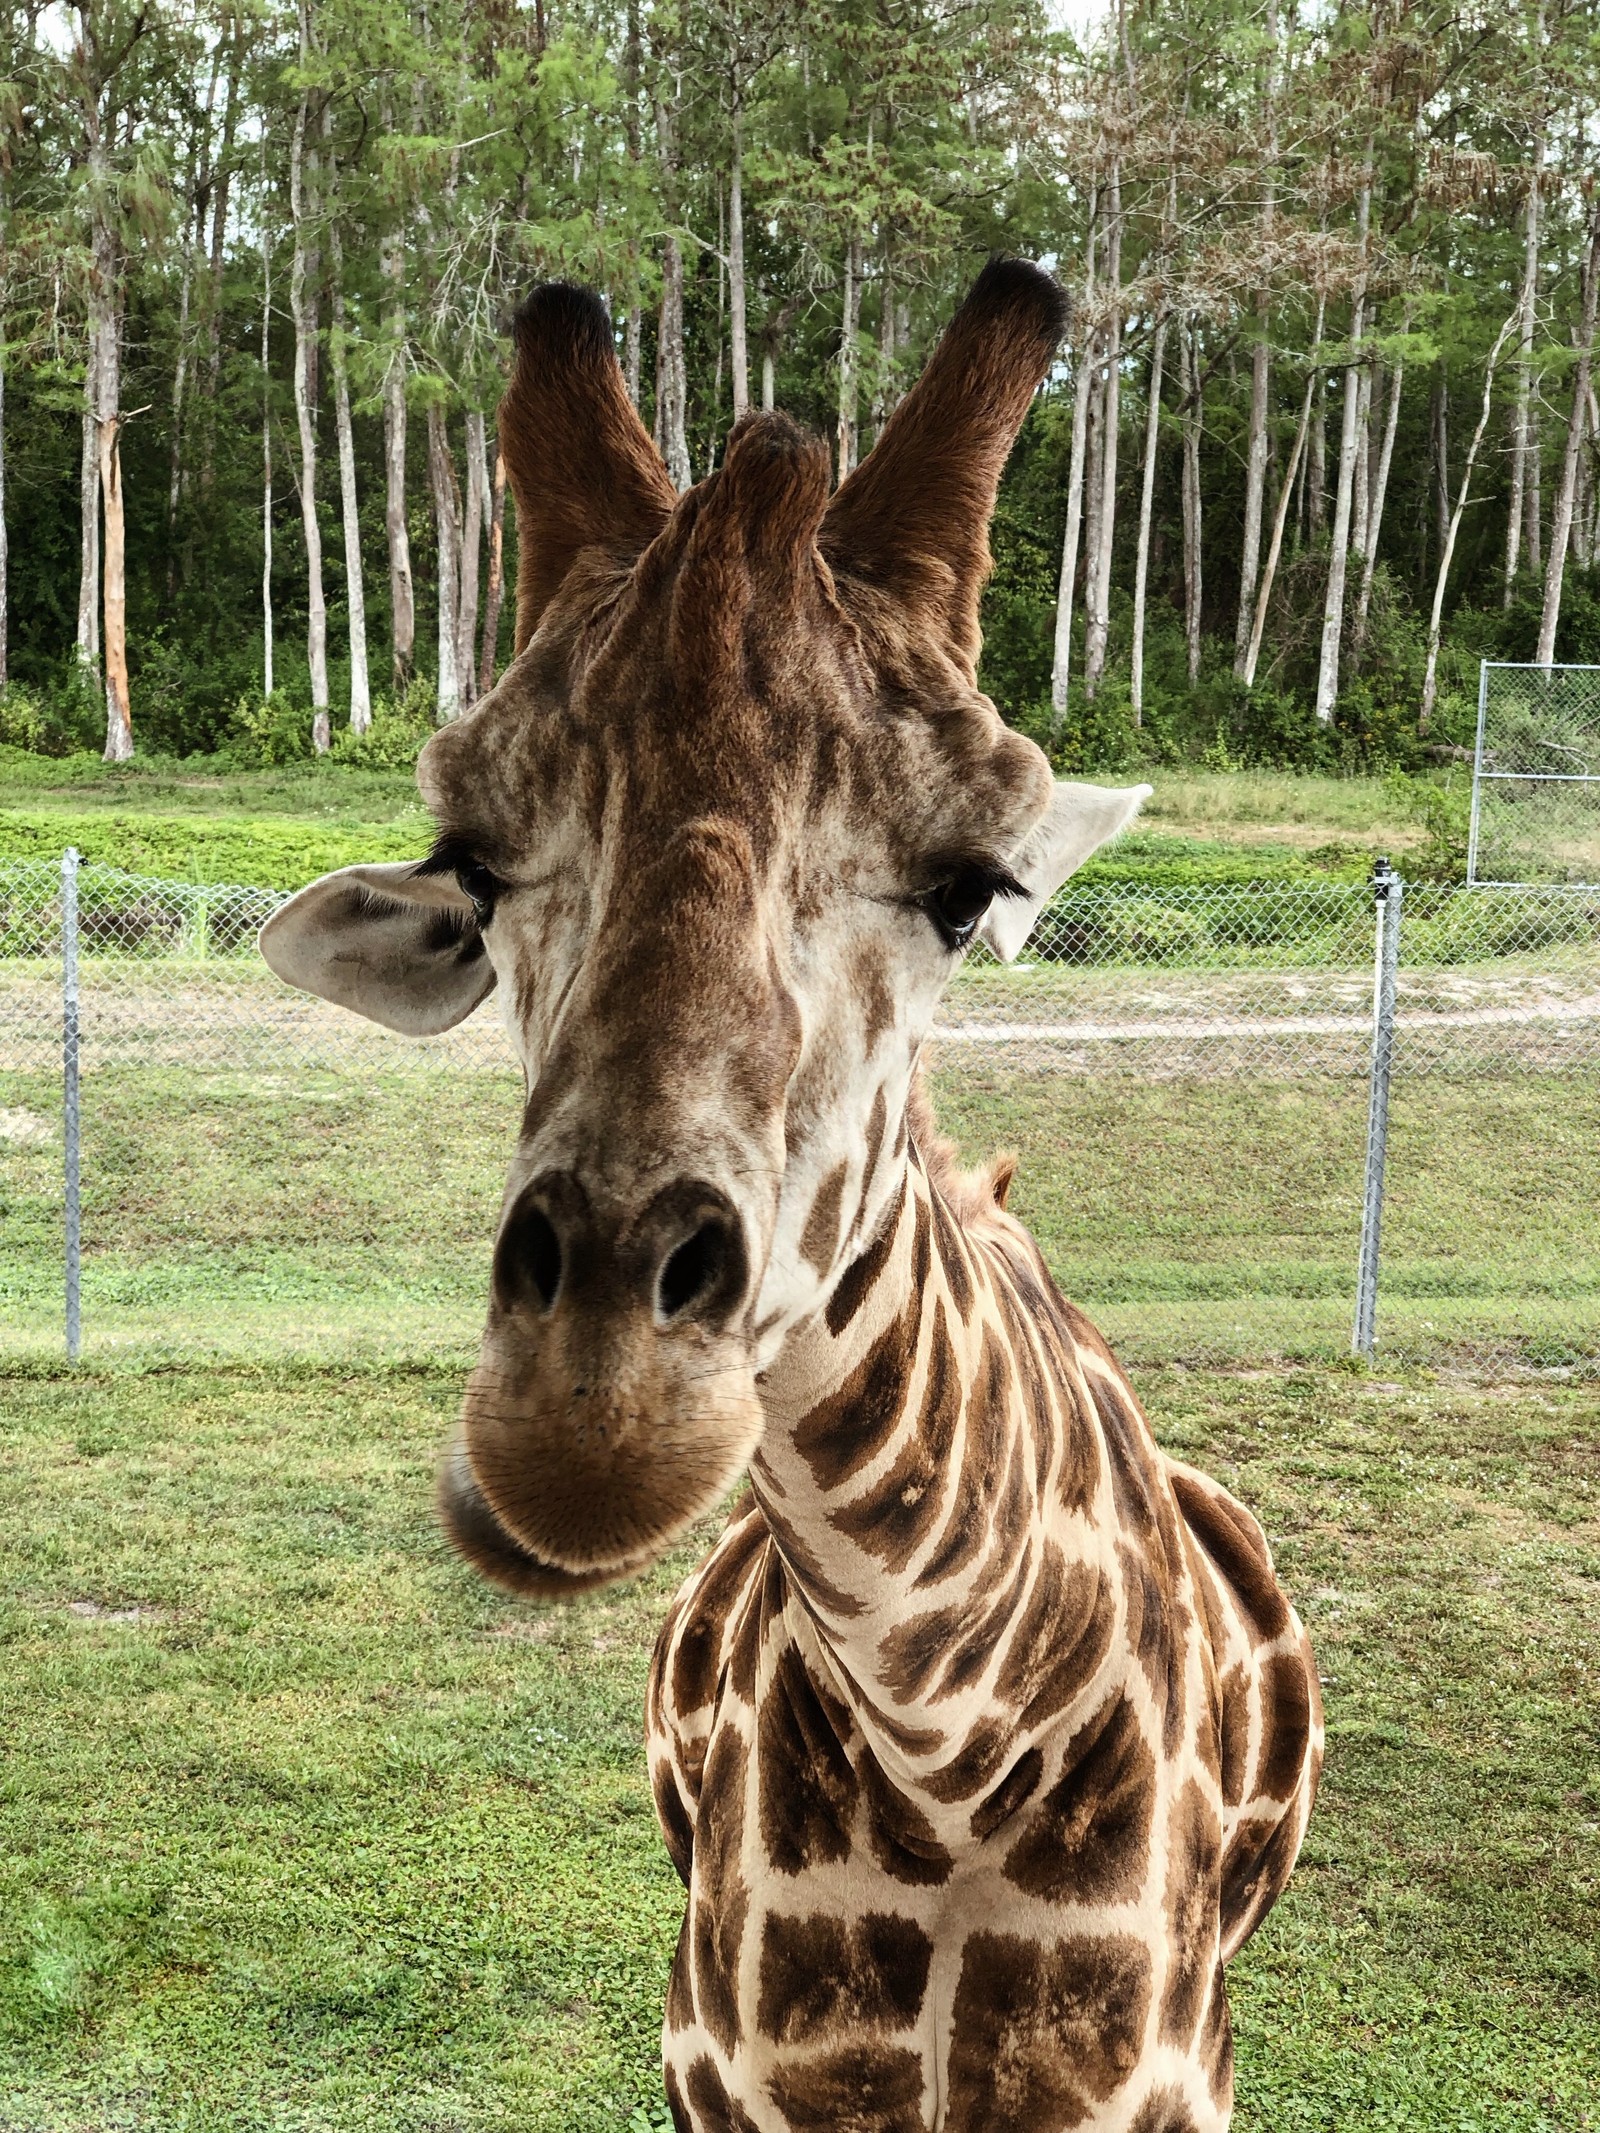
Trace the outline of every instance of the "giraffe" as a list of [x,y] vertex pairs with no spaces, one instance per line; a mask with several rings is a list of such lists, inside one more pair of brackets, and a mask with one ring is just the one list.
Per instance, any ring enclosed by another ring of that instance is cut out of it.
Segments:
[[637,1573],[748,1477],[720,1537],[673,1602],[650,1669],[645,1732],[658,1821],[688,1894],[662,2030],[665,2091],[679,2133],[1215,2133],[1232,2114],[1232,2044],[1223,1969],[1285,1886],[1311,1809],[1323,1738],[1316,1667],[1255,1519],[1212,1480],[1160,1451],[1126,1375],[1007,1206],[1010,1162],[963,1174],[935,1127],[920,1065],[941,993],[973,941],[1011,961],[1061,880],[1132,819],[1148,792],[1064,782],[977,690],[978,608],[1000,468],[1064,328],[1064,297],[1041,271],[1004,259],[988,265],[871,453],[831,496],[827,448],[778,413],[745,417],[712,476],[679,497],[625,394],[603,305],[582,290],[547,284],[522,308],[500,430],[519,515],[517,657],[493,693],[424,748],[417,774],[440,834],[423,863],[347,868],[306,889],[263,929],[264,957],[288,981],[401,1031],[445,1030],[494,992],[524,1073],[525,1103],[494,1244],[485,1331],[438,1487],[445,1529],[474,1565],[515,1592],[555,1600]]

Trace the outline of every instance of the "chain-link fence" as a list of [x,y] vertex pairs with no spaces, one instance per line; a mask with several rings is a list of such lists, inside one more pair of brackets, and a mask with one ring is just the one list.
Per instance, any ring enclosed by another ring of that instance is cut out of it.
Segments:
[[1519,664],[1483,661],[1480,666],[1480,687],[1468,853],[1468,881],[1474,884],[1591,883],[1600,881],[1600,666]]
[[[932,1056],[941,1119],[975,1155],[1009,1143],[1023,1155],[1015,1197],[1063,1280],[1129,1359],[1239,1362],[1366,1351],[1383,1360],[1600,1369],[1600,888],[1419,887],[1386,875],[1374,885],[1070,889],[1055,901],[1015,967],[973,956],[953,982]],[[519,1084],[493,999],[447,1037],[407,1041],[283,987],[260,963],[253,937],[280,897],[271,891],[150,881],[98,866],[66,867],[67,897],[61,867],[0,869],[0,1304],[13,1350],[62,1339],[72,1139],[62,1051],[75,1052],[80,1134],[83,1348],[332,1352],[469,1342],[482,1313],[490,1239],[519,1109]]]

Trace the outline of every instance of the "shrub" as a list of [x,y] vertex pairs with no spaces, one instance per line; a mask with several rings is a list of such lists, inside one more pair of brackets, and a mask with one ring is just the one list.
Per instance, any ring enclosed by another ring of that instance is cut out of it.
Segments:
[[22,748],[35,755],[59,759],[91,748],[98,749],[103,736],[103,716],[97,682],[93,674],[82,669],[73,657],[56,686],[42,690],[25,688],[15,681],[0,691],[0,743]]
[[371,725],[366,733],[358,736],[346,726],[335,734],[329,755],[333,761],[369,768],[401,769],[414,765],[422,746],[436,729],[436,691],[433,684],[416,676],[397,699],[382,694],[373,701]]

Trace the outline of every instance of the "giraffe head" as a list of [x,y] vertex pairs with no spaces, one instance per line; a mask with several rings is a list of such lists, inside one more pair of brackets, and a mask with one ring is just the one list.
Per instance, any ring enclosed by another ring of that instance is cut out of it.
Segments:
[[973,939],[1014,958],[1043,902],[1082,859],[1130,820],[1146,792],[1054,783],[1041,750],[1005,726],[975,683],[988,522],[1003,461],[1064,326],[1061,291],[1031,266],[1001,261],[985,271],[873,452],[830,498],[827,449],[779,414],[752,415],[733,430],[721,469],[680,498],[626,396],[600,301],[565,285],[541,288],[522,311],[500,435],[518,510],[517,659],[481,707],[428,742],[418,774],[440,836],[423,864],[349,868],[307,888],[264,929],[265,958],[287,980],[401,1031],[437,1033],[495,991],[523,1068],[527,1098],[494,1248],[486,1331],[440,1491],[447,1527],[481,1568],[525,1592],[564,1593],[638,1570],[729,1488],[763,1429],[757,1379],[869,1240],[901,1176],[911,1075],[946,984]]

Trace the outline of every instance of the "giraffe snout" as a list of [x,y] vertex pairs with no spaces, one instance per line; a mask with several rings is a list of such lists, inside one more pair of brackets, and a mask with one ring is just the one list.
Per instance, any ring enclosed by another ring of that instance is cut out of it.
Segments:
[[729,1330],[749,1298],[750,1260],[743,1220],[728,1194],[709,1181],[686,1176],[654,1192],[636,1213],[595,1199],[573,1172],[544,1171],[523,1188],[508,1211],[496,1243],[492,1277],[493,1302],[500,1312],[545,1319],[558,1312],[568,1318],[646,1313],[658,1329],[697,1326],[713,1333]]

